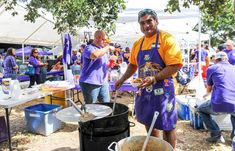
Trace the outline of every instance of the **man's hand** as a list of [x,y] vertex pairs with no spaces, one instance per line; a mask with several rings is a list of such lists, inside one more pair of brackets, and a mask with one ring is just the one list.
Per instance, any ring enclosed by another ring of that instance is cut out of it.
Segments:
[[207,93],[203,96],[203,97],[206,101],[207,97],[211,94]]
[[155,80],[154,76],[150,76],[146,77],[140,85],[139,88],[143,89],[155,83]]
[[15,70],[19,68],[17,64],[15,67],[12,68]]

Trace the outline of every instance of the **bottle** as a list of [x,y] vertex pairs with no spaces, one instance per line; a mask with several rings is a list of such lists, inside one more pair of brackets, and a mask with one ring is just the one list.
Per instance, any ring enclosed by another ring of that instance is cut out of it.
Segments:
[[232,151],[235,151],[235,135],[232,140]]

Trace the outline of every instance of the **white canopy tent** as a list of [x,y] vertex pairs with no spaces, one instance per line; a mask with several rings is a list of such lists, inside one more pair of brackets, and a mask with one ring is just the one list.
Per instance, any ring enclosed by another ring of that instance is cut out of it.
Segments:
[[60,40],[61,38],[59,34],[57,34],[57,31],[53,29],[55,27],[54,26],[53,22],[43,17],[39,17],[35,22],[35,23],[28,22],[24,20],[24,15],[26,14],[26,10],[18,4],[15,8],[18,13],[18,15],[14,16],[11,15],[12,11],[6,11],[5,9],[5,5],[1,5],[0,8],[0,30],[1,28],[0,35],[0,43],[9,43],[20,44],[35,45],[39,45],[48,46],[60,44],[61,42]]
[[18,4],[15,6],[15,10],[19,13],[17,15],[13,16],[12,17],[11,11],[6,11],[5,9],[5,5],[1,3],[0,8],[0,30],[1,28],[0,35],[0,43],[19,44],[23,45],[22,46],[22,50],[23,63],[24,61],[24,46],[27,45],[35,45],[48,46],[52,46],[61,44],[61,37],[54,28],[54,23],[50,20],[44,17],[43,16],[38,18],[34,23],[28,22],[24,20],[24,16],[26,13],[26,11],[24,7]]
[[[192,41],[198,43],[199,38],[197,32],[193,32],[192,29],[198,22],[199,11],[197,7],[190,7],[190,9],[182,9],[181,13],[177,12],[172,14],[166,13],[164,11],[167,2],[158,0],[128,0],[126,10],[119,14],[115,35],[111,37],[111,41],[120,43],[123,47],[128,46],[130,47],[135,40],[142,35],[137,20],[137,16],[139,11],[143,8],[152,8],[157,12],[159,20],[159,28],[167,31],[174,35],[179,41],[184,40],[186,36],[188,38],[185,40]],[[35,23],[31,23],[24,20],[24,16],[26,13],[25,9],[22,6],[18,5],[14,8],[18,11],[18,15],[13,17],[10,11],[5,11],[4,5],[0,5],[0,43],[8,43],[34,45],[54,46],[58,45],[61,46],[61,37],[54,28],[52,17],[47,15],[47,18],[43,17],[38,18]],[[95,30],[84,27],[79,29],[78,36],[73,38],[73,43],[84,43],[84,31],[92,32],[92,36]],[[208,40],[210,36],[200,34],[202,40]]]
[[[199,21],[199,10],[196,6],[191,6],[189,9],[181,8],[181,12],[175,12],[171,14],[164,12],[164,10],[166,7],[167,1],[153,0],[144,0],[146,1],[138,0],[128,0],[126,10],[119,14],[115,35],[111,36],[112,41],[118,42],[122,44],[130,47],[134,41],[142,35],[138,22],[138,12],[144,8],[150,8],[156,11],[159,19],[159,23],[158,28],[166,31],[174,35],[174,36],[179,42],[187,37],[186,41],[187,40],[193,43],[199,43],[199,33],[194,31],[192,31],[192,29]],[[209,40],[209,35],[200,33],[201,40]]]

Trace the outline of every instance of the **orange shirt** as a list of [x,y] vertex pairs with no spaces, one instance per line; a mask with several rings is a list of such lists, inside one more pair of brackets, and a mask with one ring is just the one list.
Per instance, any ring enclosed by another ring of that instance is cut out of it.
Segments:
[[[162,31],[160,31],[159,42],[160,47],[158,50],[160,55],[162,59],[166,65],[176,65],[177,63],[181,68],[183,64],[182,61],[182,57],[181,50],[177,41],[169,33]],[[140,38],[133,44],[133,45],[129,61],[132,64],[137,65],[137,57],[140,47],[142,40],[144,36]],[[152,45],[156,43],[156,34],[151,37],[145,37],[144,42],[142,46],[142,50],[146,50],[151,49]]]

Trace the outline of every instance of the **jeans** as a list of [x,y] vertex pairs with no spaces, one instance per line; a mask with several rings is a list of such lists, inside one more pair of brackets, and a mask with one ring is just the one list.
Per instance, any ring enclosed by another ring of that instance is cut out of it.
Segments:
[[[211,103],[212,102],[208,101],[204,103],[199,106],[198,109],[200,113],[200,114],[202,117],[203,121],[205,124],[207,128],[210,132],[212,137],[215,136],[221,135],[221,132],[219,127],[216,122],[212,119],[211,115],[215,115],[228,114],[226,113],[222,113],[214,112],[212,109]],[[230,120],[231,118],[232,128],[231,137],[233,137],[235,133],[235,113],[230,113],[231,115]]]
[[41,69],[40,73],[41,83],[44,83],[46,80],[47,73],[47,69],[44,67],[42,68]]
[[29,87],[32,87],[35,83],[36,81],[37,84],[41,84],[41,79],[40,74],[34,74],[36,75],[32,75],[28,76],[30,77],[30,82]]
[[84,99],[87,104],[96,103],[97,99],[100,102],[110,102],[109,85],[109,84],[110,83],[106,82],[102,85],[95,85],[87,83],[81,82],[80,81],[80,85],[84,98]]

